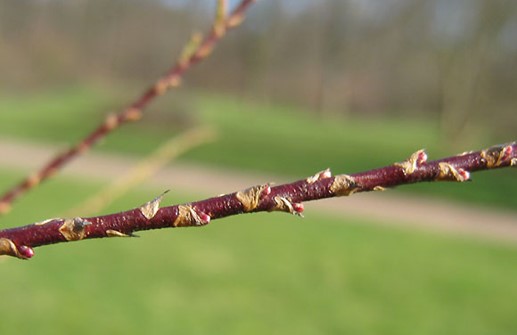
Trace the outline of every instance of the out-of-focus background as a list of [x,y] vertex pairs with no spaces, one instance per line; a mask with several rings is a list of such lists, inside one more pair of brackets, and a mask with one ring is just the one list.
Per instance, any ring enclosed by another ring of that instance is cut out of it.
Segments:
[[[60,174],[20,199],[9,214],[0,219],[2,229],[58,216],[91,214],[83,203],[173,137],[189,129],[207,125],[218,132],[216,140],[188,151],[151,178],[96,213],[107,213],[137,206],[171,188],[163,204],[186,202],[266,182],[279,182],[303,178],[328,167],[335,173],[352,173],[401,161],[420,148],[426,148],[431,159],[517,139],[517,2],[509,0],[360,0],[289,1],[259,0],[250,10],[246,22],[222,40],[211,57],[187,73],[181,86],[152,104],[141,121],[122,127]],[[174,229],[141,233],[141,239],[98,240],[36,249],[36,257],[29,262],[0,258],[0,297],[0,332],[130,334],[171,332],[229,334],[295,333],[300,334],[516,334],[517,328],[517,177],[515,168],[473,174],[473,183],[438,183],[407,186],[379,194],[360,195],[308,205],[304,220],[279,213],[240,216],[218,221],[202,229]],[[2,0],[0,6],[0,187],[4,190],[45,162],[47,158],[85,136],[110,113],[120,110],[170,67],[193,32],[209,30],[216,1],[58,0]]]

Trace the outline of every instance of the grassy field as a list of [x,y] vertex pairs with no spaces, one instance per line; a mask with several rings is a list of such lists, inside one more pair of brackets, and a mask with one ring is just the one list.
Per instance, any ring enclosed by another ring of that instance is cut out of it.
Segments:
[[[310,212],[304,220],[280,213],[246,215],[217,221],[204,228],[174,229],[140,233],[141,238],[86,241],[38,248],[35,257],[29,261],[0,258],[0,272],[2,276],[0,314],[0,333],[59,334],[140,334],[144,333],[219,334],[434,334],[514,334],[517,329],[517,266],[517,249],[482,242],[376,226],[357,218],[342,220]],[[15,211],[0,220],[5,228],[59,215],[99,187],[95,183],[60,177],[22,198]],[[154,196],[162,190],[145,189],[132,192],[106,210],[110,212],[138,205]],[[166,204],[198,198],[173,191],[163,200]],[[20,175],[0,170],[0,187],[4,187]]]
[[[199,124],[211,124],[219,130],[219,141],[193,150],[181,158],[209,164],[258,171],[265,171],[299,178],[329,167],[336,173],[352,173],[401,161],[419,148],[427,148],[431,159],[454,154],[459,150],[478,149],[493,143],[488,130],[481,131],[461,149],[444,148],[436,124],[403,120],[366,120],[330,118],[322,118],[301,109],[276,105],[255,104],[237,99],[206,94],[185,95],[181,93],[165,97],[146,114],[142,121],[123,127],[101,143],[97,150],[124,152],[129,154],[142,155],[150,152],[164,141],[187,127]],[[118,110],[135,92],[108,94],[100,90],[70,88],[64,91],[27,96],[7,96],[0,99],[0,135],[40,141],[71,143],[80,139],[103,120],[107,112]],[[515,171],[505,170],[474,174],[475,182],[459,185],[455,183],[426,184],[401,187],[403,191],[434,195],[452,199],[517,209],[517,198],[515,194],[517,183]]]

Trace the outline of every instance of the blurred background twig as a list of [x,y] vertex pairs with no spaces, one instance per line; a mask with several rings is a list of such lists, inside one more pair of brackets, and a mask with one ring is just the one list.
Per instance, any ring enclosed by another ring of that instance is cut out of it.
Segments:
[[[134,100],[115,114],[110,114],[91,132],[78,142],[43,165],[40,169],[6,191],[0,198],[0,214],[4,214],[9,211],[14,201],[24,193],[35,187],[52,176],[71,160],[89,149],[99,141],[125,123],[139,120],[150,103],[170,89],[179,86],[183,75],[187,71],[194,65],[208,57],[212,52],[217,42],[225,35],[226,31],[239,25],[244,19],[246,10],[255,0],[241,0],[230,13],[226,14],[226,0],[218,0],[216,13],[211,30],[204,36],[195,33],[184,47],[179,58],[169,70],[157,80]],[[133,43],[140,44],[140,40],[133,38]]]

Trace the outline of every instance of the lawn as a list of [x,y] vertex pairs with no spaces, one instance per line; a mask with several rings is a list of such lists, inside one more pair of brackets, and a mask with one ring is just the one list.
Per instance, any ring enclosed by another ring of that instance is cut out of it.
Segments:
[[[450,149],[441,142],[437,126],[431,122],[402,120],[323,118],[303,109],[275,104],[258,104],[240,99],[208,94],[187,94],[180,91],[164,97],[155,104],[140,122],[124,126],[101,143],[96,150],[113,151],[137,155],[144,155],[187,127],[199,124],[210,124],[219,130],[218,141],[195,149],[185,155],[183,159],[214,165],[254,171],[265,171],[297,178],[305,176],[329,167],[336,173],[351,173],[391,164],[395,161],[402,161],[417,149],[427,148],[431,159],[454,154],[460,149]],[[0,135],[47,142],[72,143],[80,139],[102,121],[107,113],[116,111],[136,94],[136,90],[115,93],[97,89],[71,88],[66,90],[21,96],[6,96],[0,99]],[[482,204],[487,204],[509,208],[517,208],[517,198],[515,194],[517,179],[513,169],[474,174],[475,182],[459,185],[455,183],[427,184],[400,187],[404,191],[415,192]],[[490,131],[486,130],[475,135],[462,150],[482,148],[494,142],[488,135]]]
[[[140,233],[141,238],[85,241],[37,248],[35,257],[29,261],[0,258],[0,271],[2,275],[0,315],[0,333],[77,334],[138,334],[147,333],[216,334],[449,334],[515,334],[517,306],[517,249],[473,240],[465,240],[439,235],[377,226],[365,220],[354,218],[343,220],[311,212],[303,219],[279,213],[245,215],[216,221],[204,228],[174,229]],[[96,183],[59,177],[23,198],[12,213],[1,219],[0,224],[8,227],[56,216],[99,187]],[[138,205],[156,195],[162,190],[142,189],[129,193],[105,211],[114,211]],[[174,191],[164,199],[166,204],[199,198]],[[0,187],[4,187],[20,175],[0,170]]]
[[[164,141],[189,126],[207,124],[214,126],[219,132],[218,141],[192,150],[182,158],[210,165],[225,166],[256,171],[265,171],[299,178],[329,167],[336,173],[351,173],[386,165],[403,160],[419,148],[426,148],[431,159],[454,154],[460,149],[453,151],[441,142],[437,126],[431,122],[403,120],[363,119],[345,119],[334,116],[321,117],[303,109],[273,104],[256,104],[234,98],[203,93],[188,95],[180,91],[164,97],[146,114],[142,121],[124,126],[101,143],[96,150],[100,150],[142,155],[150,152]],[[0,98],[0,135],[4,136],[41,141],[65,143],[75,143],[102,121],[107,113],[115,111],[125,104],[137,91],[123,93],[90,88],[71,88],[62,91],[34,94],[29,97],[9,96]],[[400,187],[404,191],[439,196],[457,200],[505,207],[513,209],[517,208],[517,179],[514,170],[505,169],[476,174],[472,177],[476,182],[459,185],[454,183],[428,184]],[[486,134],[480,134],[463,149],[479,149],[494,143]]]

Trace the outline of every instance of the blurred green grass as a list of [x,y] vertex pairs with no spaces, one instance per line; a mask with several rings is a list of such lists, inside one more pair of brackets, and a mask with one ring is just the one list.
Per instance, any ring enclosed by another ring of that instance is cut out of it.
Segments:
[[[468,147],[453,149],[443,143],[437,125],[427,121],[384,119],[347,119],[329,116],[322,117],[303,109],[275,104],[259,104],[241,99],[203,93],[187,94],[179,90],[161,98],[151,109],[140,122],[124,126],[108,137],[95,149],[138,155],[143,155],[150,152],[164,141],[190,126],[198,124],[209,124],[216,127],[220,134],[218,141],[195,149],[180,158],[217,166],[237,168],[253,171],[263,171],[299,178],[330,167],[334,173],[351,173],[391,164],[405,159],[413,152],[421,148],[427,149],[431,159],[453,155],[458,151],[481,149],[493,143],[488,131],[476,132],[468,142]],[[101,122],[109,111],[116,111],[134,96],[135,92],[72,87],[66,90],[44,93],[28,97],[8,96],[0,98],[0,134],[33,140],[72,143],[79,140]],[[517,208],[517,179],[514,170],[505,169],[474,174],[474,182],[461,184],[447,183],[422,184],[400,187],[404,191],[432,195],[464,202],[493,205],[513,209]]]
[[[77,334],[138,334],[147,333],[220,334],[344,334],[515,334],[517,306],[517,249],[479,241],[373,225],[367,221],[351,217],[343,220],[311,212],[303,219],[279,213],[245,215],[216,221],[204,228],[172,229],[140,233],[141,238],[85,241],[37,248],[35,257],[29,261],[0,258],[0,272],[2,276],[0,314],[0,333]],[[0,224],[8,227],[56,216],[99,188],[95,182],[58,177],[20,200],[14,211],[1,219]],[[158,194],[162,190],[140,189],[129,193],[105,211],[110,212],[137,206]],[[199,196],[172,191],[163,201],[163,205],[195,199]],[[5,187],[21,174],[0,170],[0,187]]]

